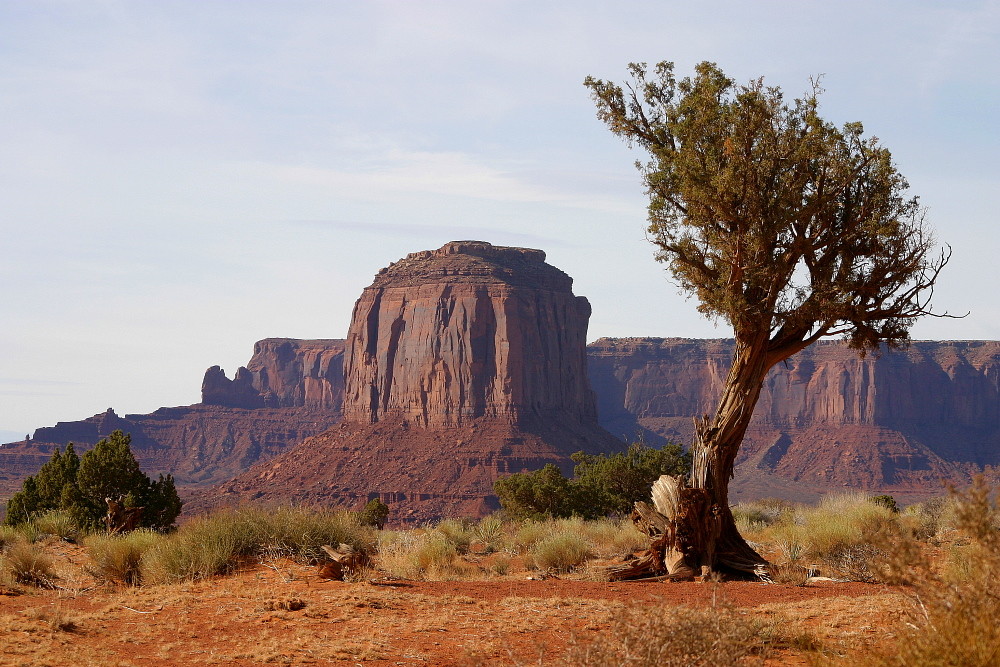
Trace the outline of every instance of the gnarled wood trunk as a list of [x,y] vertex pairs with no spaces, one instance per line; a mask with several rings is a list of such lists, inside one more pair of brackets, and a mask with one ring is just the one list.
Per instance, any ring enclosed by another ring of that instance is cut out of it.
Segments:
[[738,341],[732,364],[714,417],[697,419],[695,441],[692,446],[693,464],[690,480],[678,477],[663,476],[652,485],[653,508],[645,503],[637,503],[632,519],[651,539],[649,549],[634,562],[611,571],[610,576],[614,580],[657,576],[687,578],[717,570],[725,572],[752,574],[766,567],[766,561],[740,536],[728,503],[728,485],[733,476],[735,461],[768,370],[776,360],[767,354],[766,338],[750,344]]

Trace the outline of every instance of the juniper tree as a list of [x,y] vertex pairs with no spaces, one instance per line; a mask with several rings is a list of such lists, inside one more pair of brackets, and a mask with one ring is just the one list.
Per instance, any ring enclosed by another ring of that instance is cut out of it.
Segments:
[[683,292],[697,299],[700,313],[731,325],[735,341],[733,360],[714,415],[697,419],[691,487],[700,491],[703,525],[685,548],[703,565],[749,570],[764,560],[740,537],[729,509],[728,486],[740,447],[768,370],[821,338],[842,335],[859,354],[907,345],[913,321],[930,314],[934,283],[950,256],[950,249],[938,250],[917,197],[908,195],[908,184],[877,137],[866,137],[861,122],[838,127],[819,116],[819,82],[800,98],[787,102],[779,88],[766,86],[761,78],[740,85],[712,63],[700,63],[693,76],[677,80],[672,63],[660,62],[649,73],[646,64],[630,64],[630,80],[621,85],[589,77],[585,81],[596,104],[598,116],[614,134],[648,154],[648,160],[637,162],[648,196],[648,237]]

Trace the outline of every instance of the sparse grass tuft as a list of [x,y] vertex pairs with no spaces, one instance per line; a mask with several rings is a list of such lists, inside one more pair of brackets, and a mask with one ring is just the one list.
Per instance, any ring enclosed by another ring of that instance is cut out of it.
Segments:
[[543,570],[553,570],[557,572],[569,572],[592,556],[590,545],[579,533],[567,532],[558,532],[536,543],[530,553],[530,558],[535,568]]
[[50,609],[42,607],[37,607],[28,612],[28,618],[45,623],[51,630],[60,632],[73,633],[79,630],[79,624],[75,617],[59,607]]
[[28,542],[16,542],[7,551],[2,560],[2,566],[8,578],[16,583],[48,588],[52,586],[55,574],[51,557],[39,546]]
[[125,535],[113,535],[95,534],[88,537],[84,543],[87,548],[97,576],[106,581],[132,586],[136,586],[142,584],[142,558],[152,547],[168,538],[154,531],[145,529],[134,531]]
[[774,633],[773,628],[726,608],[694,609],[679,607],[667,611],[655,608],[631,608],[617,618],[612,628],[591,643],[574,643],[558,664],[563,666],[614,667],[625,665],[640,667],[730,667],[734,665],[763,665]]

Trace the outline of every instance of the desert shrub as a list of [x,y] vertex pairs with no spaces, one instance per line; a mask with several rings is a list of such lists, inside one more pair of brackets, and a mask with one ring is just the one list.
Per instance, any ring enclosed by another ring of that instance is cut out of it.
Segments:
[[51,559],[40,546],[27,542],[18,541],[11,546],[3,556],[2,566],[8,578],[17,583],[50,588],[55,576]]
[[617,617],[610,631],[601,634],[591,643],[573,643],[563,658],[555,664],[564,666],[615,667],[622,665],[641,667],[730,667],[734,665],[763,665],[774,633],[773,628],[726,608],[695,609],[680,607],[667,610],[651,607],[630,608]]
[[38,541],[42,538],[42,534],[33,522],[26,522],[15,527],[15,531],[21,540],[31,543],[34,543]]
[[105,499],[110,498],[129,507],[143,507],[140,526],[162,529],[172,526],[182,507],[171,476],[161,476],[153,482],[141,470],[130,448],[131,436],[119,430],[100,441],[81,457],[76,455],[71,442],[63,453],[57,447],[51,457],[34,476],[28,477],[7,503],[5,522],[10,525],[17,525],[31,521],[49,511],[60,510],[72,519],[78,528],[98,528],[107,510]]
[[529,520],[521,523],[516,528],[510,545],[510,549],[513,553],[522,554],[529,552],[538,542],[544,539],[552,534],[552,521],[543,521]]
[[67,510],[50,510],[32,519],[31,523],[40,533],[54,535],[64,539],[74,539],[79,535],[80,530],[72,515]]
[[773,503],[770,511],[755,503],[747,504],[735,515],[744,517],[741,531],[760,550],[775,552],[780,556],[776,564],[800,566],[819,565],[826,574],[861,581],[876,581],[878,569],[877,562],[885,556],[881,546],[888,538],[903,533],[903,523],[898,515],[883,505],[871,502],[863,494],[841,494],[824,497],[817,506],[792,506],[786,503]]
[[0,525],[0,550],[6,549],[17,541],[23,539],[18,530],[11,526],[5,525]]
[[433,529],[447,542],[453,545],[457,553],[464,554],[468,552],[473,536],[473,532],[465,521],[458,519],[443,519],[436,524]]
[[503,519],[496,515],[489,515],[479,520],[472,528],[472,532],[476,539],[487,553],[498,551],[503,547],[506,535],[506,528]]
[[239,532],[248,534],[251,544],[248,552],[240,555],[257,556],[264,551],[276,555],[286,555],[307,563],[313,563],[326,559],[320,546],[325,545],[337,546],[342,543],[350,546],[360,553],[371,554],[374,550],[375,542],[372,527],[363,524],[356,513],[342,511],[283,507],[276,510],[250,509],[241,510],[236,521],[245,527]]
[[378,498],[372,498],[361,511],[359,515],[359,520],[362,525],[374,527],[380,530],[384,528],[390,512],[388,505],[383,502]]
[[580,533],[590,545],[595,555],[603,558],[620,557],[647,547],[649,538],[638,530],[630,518],[614,519],[603,518],[594,521],[580,522],[579,528]]
[[954,528],[956,520],[956,510],[957,498],[949,495],[932,498],[926,501],[908,506],[901,514],[905,524],[918,539],[930,539],[950,529]]
[[880,505],[888,509],[894,513],[899,513],[899,508],[895,499],[892,495],[884,494],[869,496],[868,501],[878,505]]
[[392,575],[413,578],[427,578],[437,576],[449,576],[456,573],[455,563],[458,556],[458,551],[454,543],[448,540],[444,534],[438,531],[422,529],[406,531],[384,531],[379,535],[378,562],[381,569]]
[[142,571],[141,564],[143,556],[155,545],[168,538],[148,529],[140,529],[124,535],[115,535],[95,534],[87,537],[85,543],[96,575],[106,581],[132,586],[136,586],[142,583]]
[[765,528],[780,522],[789,520],[794,509],[793,505],[787,501],[779,499],[769,498],[748,502],[740,502],[731,509],[736,524],[740,532],[745,538],[753,535]]
[[192,520],[151,548],[143,559],[142,572],[144,580],[160,582],[204,578],[229,572],[247,562],[266,557],[285,556],[313,564],[325,558],[321,546],[347,544],[360,553],[372,554],[375,543],[372,527],[362,526],[356,513],[349,512],[295,508],[262,509],[253,508],[220,512]]
[[536,543],[530,552],[530,559],[535,568],[543,570],[553,570],[557,572],[569,572],[592,556],[592,552],[587,540],[577,533],[568,531],[560,531]]
[[690,470],[690,456],[684,453],[680,445],[668,444],[658,450],[639,442],[630,444],[627,451],[611,455],[603,454],[594,455],[577,452],[571,456],[575,463],[574,478],[567,478],[553,463],[535,471],[510,475],[496,480],[494,487],[504,513],[513,518],[538,519],[576,516],[591,519],[612,515],[628,514],[637,500],[649,501],[651,484],[663,474],[686,475]]
[[1000,512],[986,482],[980,477],[970,490],[953,498],[955,528],[968,537],[968,544],[959,551],[956,545],[951,558],[962,562],[961,567],[936,568],[919,541],[911,536],[901,536],[890,544],[887,574],[891,581],[912,585],[914,603],[909,616],[898,628],[898,640],[893,647],[866,655],[865,664],[878,666],[939,665],[987,666],[997,664],[1000,644],[1000,627],[995,620],[1000,617],[1000,540],[997,523]]

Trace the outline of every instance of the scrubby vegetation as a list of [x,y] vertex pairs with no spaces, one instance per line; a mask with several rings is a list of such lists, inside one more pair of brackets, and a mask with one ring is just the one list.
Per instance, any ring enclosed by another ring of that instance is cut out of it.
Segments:
[[668,444],[659,449],[648,447],[641,441],[630,445],[627,451],[609,456],[605,454],[593,455],[577,452],[570,457],[575,463],[573,479],[565,477],[556,465],[548,464],[537,471],[512,474],[496,481],[494,488],[505,514],[511,518],[530,519],[563,518],[574,516],[590,519],[629,513],[635,501],[648,500],[652,483],[662,475],[687,475],[691,465],[690,455],[684,453],[680,445]]
[[181,510],[181,504],[171,475],[161,475],[155,482],[142,472],[130,448],[131,436],[116,430],[107,438],[101,440],[80,458],[70,442],[63,453],[57,447],[50,460],[43,465],[37,474],[26,479],[20,490],[7,501],[5,522],[8,526],[47,520],[53,534],[68,536],[76,530],[87,530],[97,528],[108,511],[108,499],[127,508],[142,508],[138,515],[137,526],[163,530],[173,525]]
[[[896,511],[886,498],[849,494],[828,497],[813,507],[770,499],[741,504],[732,510],[744,535],[776,565],[771,574],[778,585],[809,585],[807,576],[817,573],[836,580],[896,583],[913,604],[907,609],[899,593],[894,593],[893,614],[906,614],[900,626],[886,630],[882,646],[851,652],[836,646],[817,653],[822,642],[808,631],[769,616],[716,604],[686,608],[639,605],[619,607],[596,626],[606,629],[571,640],[563,657],[549,655],[545,664],[611,665],[616,664],[757,664],[776,650],[808,654],[813,662],[879,665],[996,664],[1000,635],[995,622],[1000,613],[1000,512],[982,481],[966,493],[933,500]],[[0,527],[0,590],[82,594],[95,586],[145,591],[175,590],[169,585],[200,580],[203,588],[211,578],[246,571],[289,571],[289,562],[303,568],[326,561],[322,546],[345,544],[372,558],[369,565],[352,573],[349,580],[518,580],[554,577],[577,580],[602,579],[605,566],[645,547],[647,539],[626,519],[514,519],[499,514],[474,520],[448,519],[414,528],[377,530],[363,513],[301,508],[247,508],[223,511],[193,519],[169,534],[143,528],[120,536],[104,532],[74,533],[86,572],[97,582],[85,585],[68,580],[58,558],[68,520],[58,509],[18,525]],[[287,612],[280,600],[261,607]],[[726,584],[720,585],[719,599],[725,599]]]

